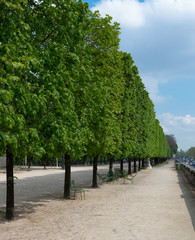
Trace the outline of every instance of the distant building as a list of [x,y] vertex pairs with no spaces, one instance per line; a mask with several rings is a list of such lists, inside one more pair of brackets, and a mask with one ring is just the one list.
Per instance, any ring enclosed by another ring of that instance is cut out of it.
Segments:
[[0,157],[0,169],[1,169],[6,167],[6,157]]

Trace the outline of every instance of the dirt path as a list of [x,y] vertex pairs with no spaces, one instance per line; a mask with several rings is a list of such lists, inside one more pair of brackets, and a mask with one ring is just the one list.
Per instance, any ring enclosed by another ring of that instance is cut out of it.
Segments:
[[173,166],[173,161],[168,164],[160,167],[156,167],[151,170],[142,170],[136,177],[133,184],[120,182],[120,183],[102,185],[97,189],[86,188],[86,200],[81,201],[80,196],[75,200],[63,200],[58,196],[52,199],[45,199],[41,201],[25,201],[16,207],[17,217],[13,222],[0,222],[0,240],[64,240],[71,240],[75,239],[80,240],[149,240],[195,240],[195,194],[194,189],[187,188],[182,178],[178,176]]

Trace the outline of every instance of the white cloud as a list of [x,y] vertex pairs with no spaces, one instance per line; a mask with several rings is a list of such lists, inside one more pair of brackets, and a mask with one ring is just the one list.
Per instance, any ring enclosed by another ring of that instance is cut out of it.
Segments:
[[148,75],[144,75],[142,78],[142,79],[147,91],[149,92],[150,97],[153,102],[158,104],[161,103],[165,102],[168,98],[169,97],[161,96],[159,94],[159,84],[164,84],[168,81],[161,79],[153,77],[155,76]]
[[144,25],[145,24],[145,20],[144,13],[145,9],[143,9],[139,2],[135,0],[102,0],[101,2],[97,3],[96,7],[92,8],[93,11],[98,10],[99,10],[102,15],[108,14],[110,15],[115,19],[113,20],[118,22],[122,25],[127,27],[138,28]]
[[123,26],[131,28],[138,28],[142,27],[147,24],[149,25],[152,24],[155,19],[158,21],[167,21],[171,22],[182,21],[187,18],[194,18],[195,8],[195,0],[146,0],[144,3],[137,0],[102,0],[95,5],[92,9],[94,11],[99,10],[102,15],[108,14],[112,16],[114,20],[118,22]]
[[[178,117],[177,120],[182,121],[184,125],[189,126],[195,126],[195,117],[191,117],[190,115],[186,115],[185,117]],[[194,130],[195,132],[195,129]]]
[[195,131],[195,117],[192,117],[192,116],[188,114],[184,116],[175,116],[169,113],[164,113],[159,116],[161,120],[165,123],[166,123],[167,126],[172,126],[170,127],[175,126],[175,127],[179,126],[182,129],[188,129],[193,131],[194,133]]
[[136,65],[138,66],[140,74],[146,87],[149,92],[154,104],[164,103],[166,101],[166,97],[159,95],[159,87],[162,83],[162,79],[167,79],[167,81],[185,76],[185,78],[191,78],[195,76],[195,57],[194,59],[195,51],[195,0],[146,0],[142,3],[137,0],[100,0],[92,10],[99,10],[102,15],[108,14],[113,17],[113,21],[118,21],[121,25],[121,50],[131,53]]
[[168,113],[166,113],[159,115],[158,118],[163,129],[165,134],[174,134],[176,138],[177,142],[179,146],[179,149],[184,147],[183,151],[184,150],[186,150],[193,146],[195,146],[195,118],[188,114],[184,116],[176,116],[172,114]]

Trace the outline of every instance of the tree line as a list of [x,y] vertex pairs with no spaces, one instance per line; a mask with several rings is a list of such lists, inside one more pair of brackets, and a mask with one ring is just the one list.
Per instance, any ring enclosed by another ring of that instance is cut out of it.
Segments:
[[182,149],[179,151],[177,151],[177,157],[182,158],[182,157],[186,157],[190,158],[195,159],[195,146],[191,147],[187,150],[185,151],[182,150]]
[[153,104],[139,74],[138,70],[130,54],[119,50],[120,44],[120,28],[118,23],[112,21],[110,16],[101,17],[98,11],[91,12],[87,3],[74,0],[52,0],[48,1],[22,0],[1,0],[0,7],[0,118],[0,154],[6,154],[7,164],[7,198],[6,219],[12,219],[14,215],[14,193],[13,162],[15,158],[34,157],[42,158],[43,162],[48,158],[65,156],[65,177],[64,198],[70,198],[71,159],[80,159],[87,156],[93,159],[93,187],[97,187],[97,162],[100,157],[108,158],[111,166],[114,159],[139,159],[152,158],[156,161],[170,157],[172,153],[162,128],[156,118]]

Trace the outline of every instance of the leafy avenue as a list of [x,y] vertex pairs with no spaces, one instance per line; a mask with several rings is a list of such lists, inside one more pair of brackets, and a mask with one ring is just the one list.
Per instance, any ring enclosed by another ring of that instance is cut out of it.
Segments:
[[89,9],[88,4],[81,1],[71,0],[45,0],[41,1],[31,0],[0,0],[0,120],[0,150],[2,155],[6,153],[7,163],[7,191],[6,218],[11,220],[14,216],[14,191],[13,164],[14,158],[39,156],[46,162],[48,157],[65,155],[65,173],[64,198],[70,198],[71,166],[71,159],[80,159],[86,156],[93,158],[93,177],[92,186],[97,188],[97,162],[100,157],[106,157],[110,159],[110,171],[112,171],[112,159],[123,159],[142,160],[146,158],[154,158],[156,162],[169,158],[172,153],[162,128],[155,116],[154,106],[139,75],[138,69],[135,65],[130,54],[119,51],[120,41],[120,29],[118,23],[112,23],[111,16],[101,17],[98,12],[92,13]]

